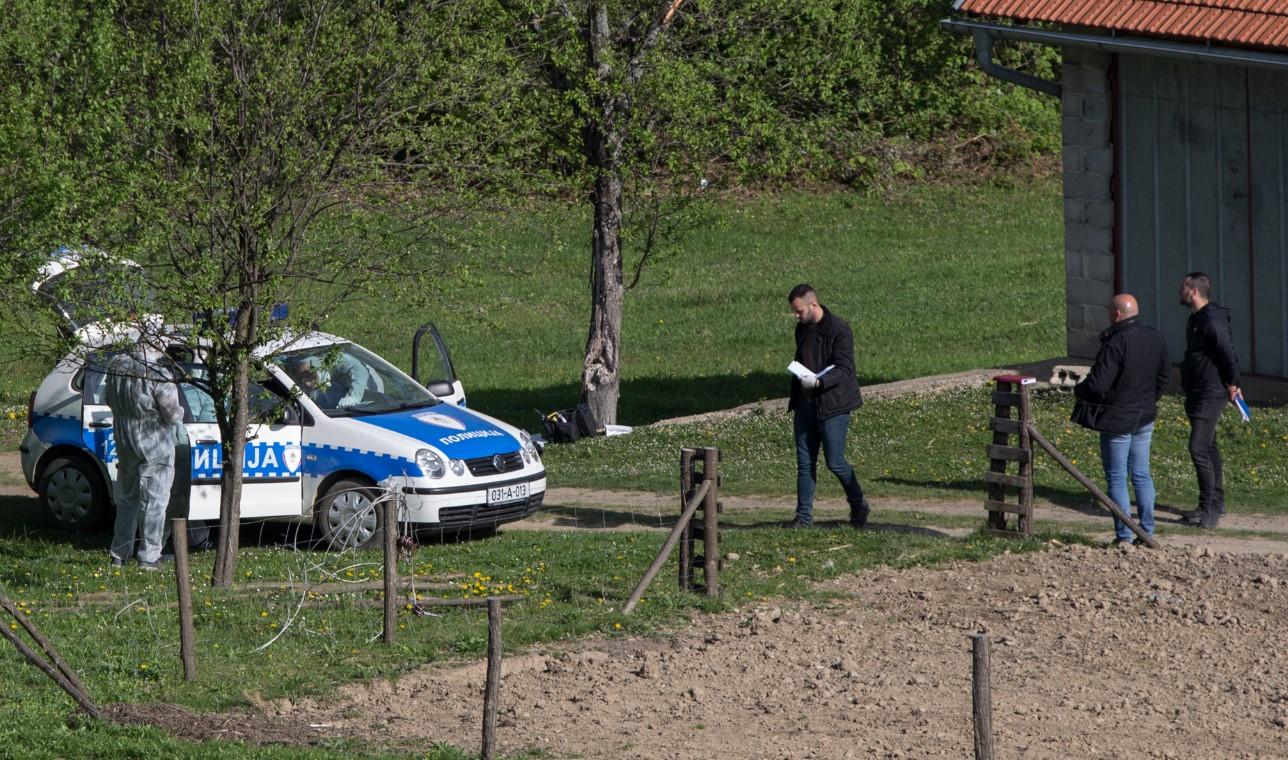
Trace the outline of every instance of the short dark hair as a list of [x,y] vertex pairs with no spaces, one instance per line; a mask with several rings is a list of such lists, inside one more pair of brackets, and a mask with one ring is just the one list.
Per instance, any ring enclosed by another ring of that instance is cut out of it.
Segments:
[[1211,287],[1211,278],[1206,274],[1199,271],[1189,273],[1185,277],[1186,286],[1196,289],[1199,295],[1205,300],[1209,298]]
[[811,294],[817,296],[815,289],[810,285],[805,283],[801,283],[792,288],[788,295],[788,299],[789,303],[795,300]]

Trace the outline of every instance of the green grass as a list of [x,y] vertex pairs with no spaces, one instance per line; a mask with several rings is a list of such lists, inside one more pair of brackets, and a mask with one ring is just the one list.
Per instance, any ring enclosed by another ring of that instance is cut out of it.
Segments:
[[[392,677],[427,663],[483,656],[486,644],[486,614],[479,610],[445,610],[440,617],[420,618],[402,610],[395,645],[380,645],[381,610],[361,603],[378,598],[378,591],[326,595],[313,600],[318,606],[299,608],[300,588],[239,596],[205,587],[213,554],[196,554],[193,572],[199,677],[193,684],[181,681],[174,582],[170,573],[147,574],[130,565],[119,571],[105,566],[101,535],[84,537],[42,529],[33,499],[0,498],[0,585],[59,648],[100,702],[170,702],[204,712],[244,706],[249,693],[267,699],[330,693],[338,683],[360,679]],[[519,592],[527,597],[505,611],[504,635],[507,650],[574,637],[647,634],[685,623],[695,610],[715,611],[772,597],[825,598],[814,582],[880,565],[899,567],[984,558],[1005,550],[1037,549],[1041,540],[1014,543],[973,536],[960,541],[927,534],[856,533],[847,529],[784,532],[750,516],[728,523],[721,550],[739,554],[721,577],[723,600],[677,592],[671,571],[655,582],[634,616],[622,616],[620,607],[663,541],[663,533],[503,532],[493,539],[422,547],[403,573],[414,571],[455,584],[451,591],[425,592],[453,596]],[[0,707],[0,743],[32,757],[151,756],[164,752],[186,757],[382,757],[377,748],[349,746],[313,750],[257,749],[225,744],[191,745],[148,730],[99,724],[66,724],[71,701],[7,647],[0,648],[0,677],[6,685],[6,703]],[[373,552],[337,555],[250,543],[239,560],[239,589],[266,581],[309,578],[317,582],[379,578],[379,556]],[[455,758],[452,749],[428,757]]]
[[[1057,181],[1010,187],[912,187],[890,195],[852,193],[794,194],[716,204],[708,222],[690,233],[646,271],[640,285],[627,294],[623,332],[621,423],[635,424],[785,395],[786,367],[793,354],[793,322],[784,295],[801,280],[815,284],[824,303],[854,324],[859,377],[867,383],[1045,358],[1064,353],[1062,206]],[[588,222],[584,213],[543,206],[526,212],[480,218],[452,233],[460,244],[447,251],[425,250],[426,262],[439,261],[452,273],[432,283],[438,305],[424,314],[375,297],[336,312],[325,328],[357,341],[409,369],[411,335],[422,322],[434,319],[450,344],[473,407],[534,428],[535,412],[575,404],[588,323]],[[27,395],[50,365],[27,361],[8,365],[0,377],[0,402],[24,412]],[[635,252],[627,247],[627,269],[633,270]]]
[[[676,486],[679,447],[721,447],[726,489],[729,493],[781,496],[786,504],[794,498],[795,466],[791,419],[785,412],[755,413],[706,423],[641,427],[628,436],[587,439],[570,446],[548,446],[544,459],[552,482],[564,486],[669,491]],[[868,402],[852,416],[847,452],[868,494],[936,498],[983,498],[982,474],[989,466],[983,449],[993,438],[986,425],[992,413],[988,387],[937,394]],[[1288,408],[1256,408],[1252,424],[1237,422],[1234,413],[1223,415],[1218,439],[1223,453],[1227,506],[1234,512],[1288,513]],[[1151,465],[1160,503],[1189,509],[1197,503],[1197,484],[1187,450],[1189,428],[1179,396],[1163,397],[1153,440]],[[1068,392],[1043,392],[1034,395],[1034,414],[1040,430],[1088,476],[1102,484],[1097,434],[1067,422],[1073,399]],[[1039,452],[1034,463],[1036,495],[1069,506],[1087,503],[1087,494],[1050,458]],[[842,497],[835,479],[821,469],[819,497]]]

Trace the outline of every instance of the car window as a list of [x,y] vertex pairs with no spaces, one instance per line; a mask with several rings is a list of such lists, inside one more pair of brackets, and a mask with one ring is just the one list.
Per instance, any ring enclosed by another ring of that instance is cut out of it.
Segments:
[[293,382],[300,393],[307,396],[329,416],[358,416],[439,404],[437,398],[401,371],[380,357],[353,344],[344,343],[293,352],[276,357],[275,361]]
[[180,362],[178,366],[180,397],[185,412],[184,423],[216,423],[217,419],[214,401],[208,390],[207,381],[207,370],[203,365],[193,362]]
[[78,388],[82,394],[82,403],[86,405],[106,405],[106,385],[104,381],[106,374],[106,368],[115,354],[95,352],[89,355],[84,366],[73,379],[73,387]]

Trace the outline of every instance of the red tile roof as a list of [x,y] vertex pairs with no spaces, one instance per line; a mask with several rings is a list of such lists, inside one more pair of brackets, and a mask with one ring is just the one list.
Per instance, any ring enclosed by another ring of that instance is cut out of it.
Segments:
[[1084,26],[1100,29],[1241,47],[1252,47],[1288,50],[1288,0],[959,0],[957,10],[976,15]]

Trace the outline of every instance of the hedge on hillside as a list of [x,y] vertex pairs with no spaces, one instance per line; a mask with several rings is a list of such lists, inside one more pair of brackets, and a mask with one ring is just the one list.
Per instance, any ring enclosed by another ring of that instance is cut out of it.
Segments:
[[[648,60],[649,72],[635,93],[633,146],[640,171],[720,178],[724,186],[822,182],[859,183],[900,169],[934,172],[960,145],[972,150],[972,158],[1005,165],[1058,151],[1059,107],[1056,99],[985,77],[974,64],[971,40],[941,31],[939,21],[951,14],[952,0],[688,0],[664,42]],[[577,152],[578,108],[588,96],[586,82],[551,80],[550,70],[587,56],[576,16],[587,4],[542,0],[515,3],[477,0],[473,33],[461,37],[460,59],[486,63],[473,71],[479,90],[492,93],[473,107],[443,117],[453,131],[466,123],[486,138],[462,164],[489,167],[506,178],[560,190],[585,190],[584,158]],[[1058,70],[1058,50],[1028,45],[997,51],[1002,62],[1048,78]],[[657,7],[657,0],[620,0],[610,4],[610,22],[621,25]]]

